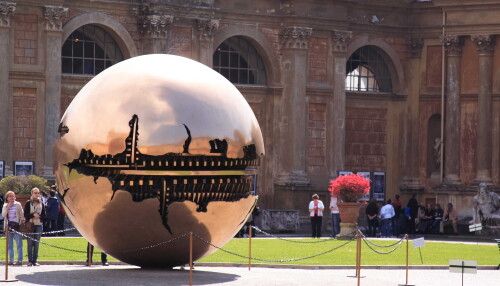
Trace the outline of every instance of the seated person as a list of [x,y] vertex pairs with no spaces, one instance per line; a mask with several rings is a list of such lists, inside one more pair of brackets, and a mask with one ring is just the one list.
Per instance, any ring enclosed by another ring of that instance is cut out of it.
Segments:
[[442,221],[444,213],[444,211],[441,207],[440,204],[435,204],[433,210],[432,215],[434,219],[432,224],[431,227],[431,232],[434,234],[438,234],[441,221]]
[[440,234],[444,234],[444,227],[450,224],[453,228],[453,232],[454,234],[458,234],[457,227],[457,222],[458,218],[457,213],[455,208],[454,210],[452,203],[448,203],[446,211],[444,212],[443,219],[440,224]]

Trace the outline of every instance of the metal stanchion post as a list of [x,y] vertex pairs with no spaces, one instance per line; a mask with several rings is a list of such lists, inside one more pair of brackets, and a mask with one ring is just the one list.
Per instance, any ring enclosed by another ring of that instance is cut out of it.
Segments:
[[399,284],[399,286],[414,286],[416,285],[412,285],[408,284],[408,279],[409,261],[409,238],[408,234],[405,235],[406,243],[406,283],[404,284]]
[[5,249],[6,253],[5,258],[5,278],[4,280],[0,280],[0,282],[15,282],[19,280],[15,279],[8,279],[8,264],[9,258],[8,254],[9,242],[8,244],[9,230],[7,225],[5,228],[5,235],[6,245]]
[[250,225],[249,230],[248,236],[249,240],[249,255],[248,268],[250,272],[251,266],[251,244],[252,232],[252,228]]
[[192,286],[192,279],[193,261],[193,234],[194,233],[190,232],[189,240],[189,244],[190,262],[190,286]]

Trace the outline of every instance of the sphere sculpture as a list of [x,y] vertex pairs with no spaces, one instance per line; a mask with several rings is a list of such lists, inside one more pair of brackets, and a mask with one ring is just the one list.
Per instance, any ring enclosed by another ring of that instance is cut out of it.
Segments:
[[95,77],[78,93],[65,112],[59,126],[60,137],[54,147],[55,171],[60,197],[69,217],[77,229],[86,239],[104,252],[124,262],[145,267],[170,267],[189,263],[189,232],[193,233],[193,259],[198,259],[213,252],[232,238],[244,224],[256,202],[256,197],[251,194],[254,175],[264,150],[260,128],[251,108],[236,88],[217,72],[195,61],[173,55],[145,55],[126,60],[107,69]]

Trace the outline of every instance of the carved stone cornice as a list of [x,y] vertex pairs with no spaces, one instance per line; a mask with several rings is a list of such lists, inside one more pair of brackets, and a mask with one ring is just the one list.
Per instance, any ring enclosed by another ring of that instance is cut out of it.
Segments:
[[347,47],[352,38],[352,33],[351,31],[347,31],[333,30],[332,33],[332,38],[334,42],[333,47],[333,51],[336,53],[344,53],[347,51]]
[[15,13],[16,5],[16,3],[8,2],[0,2],[0,27],[10,27],[10,20],[11,16]]
[[441,42],[445,45],[445,49],[448,56],[460,56],[462,53],[462,48],[464,43],[464,39],[462,36],[456,35],[446,35],[441,37]]
[[471,38],[476,44],[479,55],[493,55],[494,53],[496,42],[496,36],[494,35],[472,35]]
[[214,32],[218,29],[219,25],[219,20],[217,20],[209,18],[201,18],[196,20],[197,24],[198,32],[199,30],[200,39],[205,40],[212,40]]
[[408,57],[413,58],[420,58],[423,46],[423,40],[420,38],[410,38],[408,39],[407,40],[407,53]]
[[149,15],[144,17],[142,23],[141,32],[146,36],[152,38],[168,38],[168,33],[174,18],[174,16],[170,15]]
[[63,20],[68,14],[68,8],[61,7],[55,6],[45,6],[44,14],[45,24],[45,29],[49,31],[62,31],[62,28]]
[[312,28],[302,27],[288,27],[283,29],[282,29],[279,35],[280,43],[281,48],[286,49],[308,49],[308,42],[310,37],[312,33]]

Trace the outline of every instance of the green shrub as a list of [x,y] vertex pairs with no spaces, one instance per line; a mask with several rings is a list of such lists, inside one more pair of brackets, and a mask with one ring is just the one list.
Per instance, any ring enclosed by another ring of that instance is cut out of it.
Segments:
[[6,192],[10,190],[14,191],[14,193],[19,194],[30,194],[32,188],[36,187],[40,189],[41,191],[45,191],[49,189],[47,185],[47,180],[41,177],[34,175],[27,176],[10,176],[3,178],[0,182],[0,195],[3,196]]

